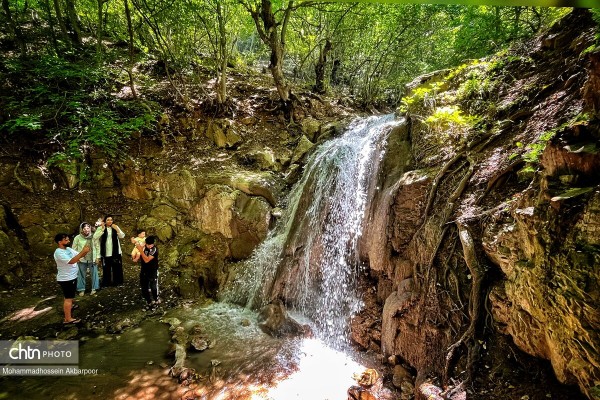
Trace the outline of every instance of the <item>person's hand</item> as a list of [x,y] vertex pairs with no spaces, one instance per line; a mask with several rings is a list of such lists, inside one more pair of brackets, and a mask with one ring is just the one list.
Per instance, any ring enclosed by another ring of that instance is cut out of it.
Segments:
[[81,253],[85,255],[86,254],[90,251],[90,247],[87,245],[85,246],[84,246],[81,252]]
[[112,229],[116,229],[117,231],[121,231],[119,227],[115,224],[113,223],[111,226]]
[[100,267],[102,266],[102,263],[101,258],[97,258],[96,261],[97,266]]

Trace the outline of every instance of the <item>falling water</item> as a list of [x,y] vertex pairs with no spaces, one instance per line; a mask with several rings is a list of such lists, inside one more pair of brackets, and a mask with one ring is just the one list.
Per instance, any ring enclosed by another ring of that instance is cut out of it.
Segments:
[[302,179],[294,187],[289,195],[287,211],[277,226],[256,250],[239,275],[233,288],[223,297],[227,300],[259,308],[274,298],[281,297],[298,312],[310,319],[318,337],[333,346],[339,347],[347,338],[348,318],[360,308],[361,302],[356,289],[356,280],[358,268],[357,248],[367,203],[367,186],[383,154],[389,128],[396,124],[393,115],[354,120],[344,135],[320,145],[308,159]]

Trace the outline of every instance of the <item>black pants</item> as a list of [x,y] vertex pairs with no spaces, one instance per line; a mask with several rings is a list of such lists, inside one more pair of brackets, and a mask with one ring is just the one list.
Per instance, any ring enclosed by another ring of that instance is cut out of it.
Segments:
[[102,286],[105,287],[122,285],[124,280],[123,275],[122,259],[120,254],[109,257],[103,257],[103,269]]
[[157,281],[158,269],[146,268],[142,267],[140,271],[140,286],[142,295],[147,303],[158,300],[158,292]]

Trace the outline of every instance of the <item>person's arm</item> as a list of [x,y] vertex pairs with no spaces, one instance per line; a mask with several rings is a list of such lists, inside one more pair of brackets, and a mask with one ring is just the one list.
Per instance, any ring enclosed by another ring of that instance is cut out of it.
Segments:
[[103,223],[101,226],[97,228],[93,236],[93,239],[99,239],[100,237],[103,233],[105,229],[105,227]]
[[137,245],[136,243],[136,247],[140,253],[140,255],[144,262],[147,263],[151,261],[154,257],[153,255],[149,256],[145,254],[144,249],[142,245],[138,243]]
[[98,227],[97,228],[93,235],[92,241],[94,249],[94,253],[95,261],[97,265],[100,265],[101,254],[100,247],[100,237],[103,233],[105,228],[103,221],[102,224]]
[[[66,261],[69,264],[74,264],[76,263],[87,254],[90,250],[89,246],[84,246],[84,248],[78,253],[74,256],[71,257],[73,258],[68,259],[66,258],[70,255],[66,254],[62,254],[58,256],[58,260]],[[72,249],[72,250],[71,254],[76,251]]]
[[122,231],[118,225],[113,224],[111,227],[117,231],[117,237],[121,239],[125,237],[125,233]]

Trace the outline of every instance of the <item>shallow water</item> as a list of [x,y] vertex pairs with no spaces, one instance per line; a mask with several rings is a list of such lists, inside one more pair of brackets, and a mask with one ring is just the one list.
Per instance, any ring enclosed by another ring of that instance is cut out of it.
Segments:
[[[139,327],[131,329],[119,335],[103,335],[80,342],[79,369],[98,369],[98,374],[81,376],[4,377],[0,379],[0,399],[54,399],[125,398],[142,390],[144,386],[140,381],[147,375],[154,380],[161,375],[159,364],[171,361],[166,358],[170,340],[167,325],[153,321],[145,321]],[[177,389],[176,383],[169,378],[167,381],[156,380],[155,386],[165,386],[161,391],[172,391]]]
[[117,335],[104,335],[81,342],[79,369],[98,369],[98,374],[72,377],[13,377],[0,379],[0,399],[130,399],[180,399],[186,391],[200,399],[268,399],[277,400],[300,399],[344,399],[349,386],[355,383],[351,377],[353,373],[360,372],[373,363],[357,354],[345,354],[329,348],[317,339],[277,339],[264,334],[256,325],[256,314],[246,309],[222,303],[217,303],[204,307],[190,307],[170,310],[164,318],[178,318],[187,331],[197,324],[202,326],[202,334],[211,344],[210,348],[202,352],[188,352],[186,366],[195,369],[202,377],[196,386],[184,387],[167,374],[174,360],[167,356],[171,343],[167,324],[154,320],[147,320],[138,327]]

